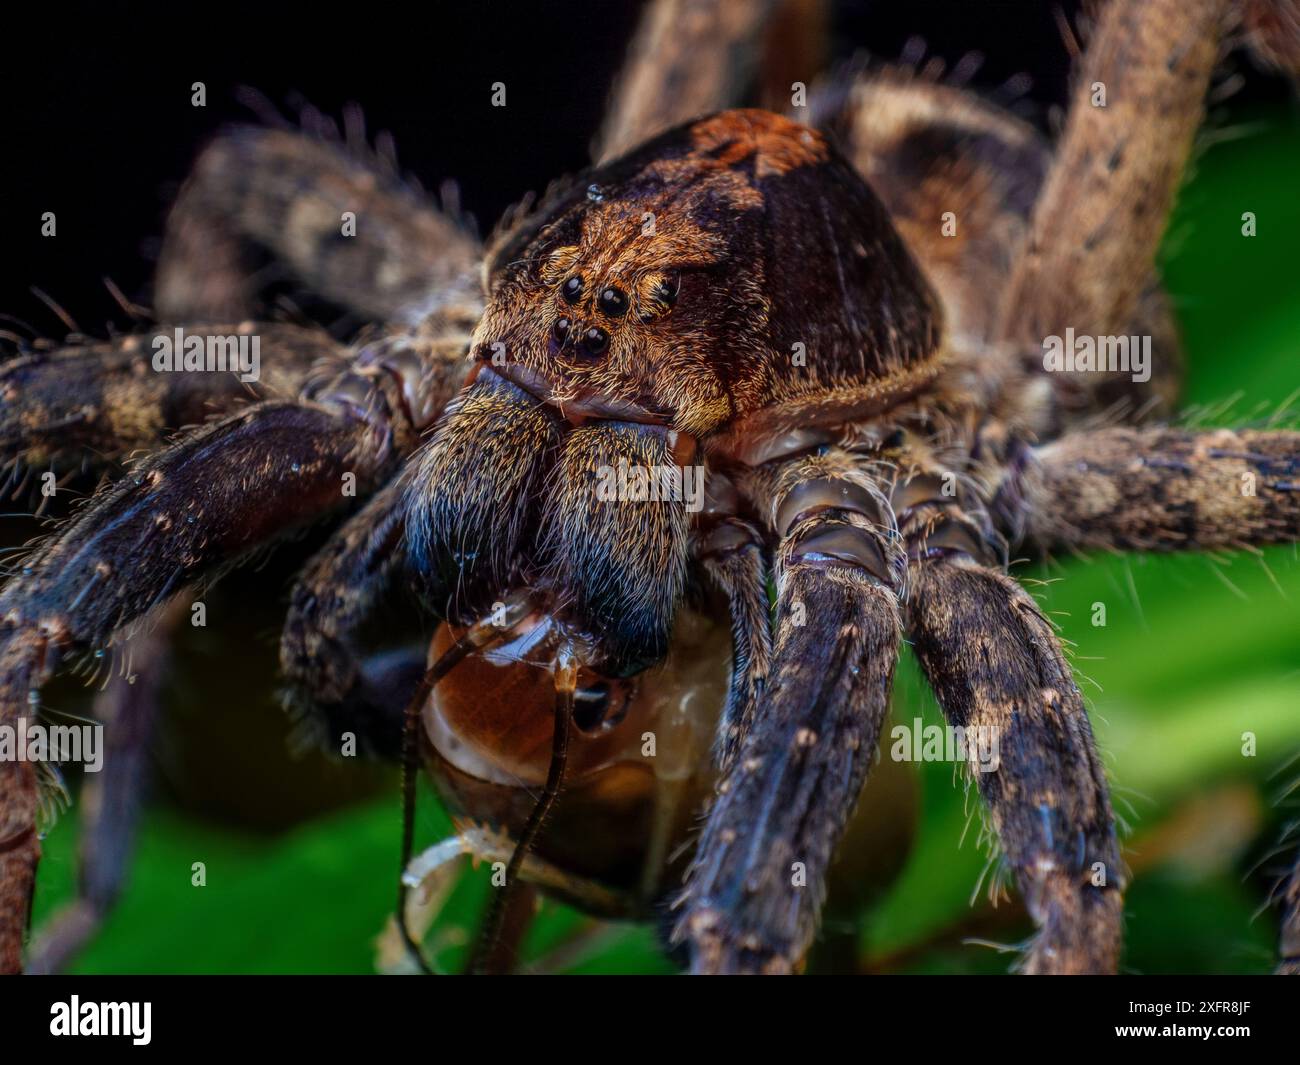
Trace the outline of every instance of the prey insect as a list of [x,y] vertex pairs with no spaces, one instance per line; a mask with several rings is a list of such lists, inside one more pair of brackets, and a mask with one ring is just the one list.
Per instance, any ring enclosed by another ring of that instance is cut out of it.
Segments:
[[[192,585],[295,528],[342,512],[350,483],[367,498],[301,572],[284,627],[281,665],[324,736],[361,731],[426,767],[446,804],[478,831],[474,847],[505,864],[475,967],[506,968],[525,883],[608,917],[660,918],[693,972],[796,972],[815,937],[829,870],[877,750],[901,639],[909,639],[950,723],[1003,736],[998,768],[977,779],[1001,848],[1037,929],[1021,968],[1038,974],[1116,969],[1125,882],[1107,784],[1081,695],[1052,625],[1005,569],[1013,546],[1208,549],[1300,540],[1300,434],[1266,430],[1183,431],[1159,426],[1177,392],[1177,337],[1153,264],[1224,36],[1242,12],[1227,0],[1111,0],[1102,11],[1059,144],[964,90],[887,71],[864,75],[802,121],[760,108],[729,110],[774,4],[653,4],[601,136],[597,165],[509,218],[486,244],[336,146],[275,128],[231,132],[205,151],[170,218],[155,294],[161,332],[259,336],[264,373],[251,406],[233,376],[137,375],[142,337],[30,355],[0,368],[6,441],[56,462],[85,447],[157,449],[36,549],[0,594],[0,713],[14,722],[68,656],[97,649]],[[0,764],[0,968],[19,969],[38,850],[36,771]],[[310,289],[375,323],[348,347],[308,328],[246,321],[257,300],[248,251],[270,253]],[[365,656],[358,636],[375,603],[404,581],[441,623],[427,656]],[[1152,337],[1152,374],[1043,369],[1043,337]],[[614,470],[703,470],[702,497],[601,498]],[[1299,878],[1286,896],[1282,967],[1300,967]],[[1262,55],[1294,55],[1285,18],[1255,26]],[[336,241],[341,211],[383,221]],[[1087,419],[1119,403],[1132,420],[1096,430]],[[162,429],[224,413],[160,448]]]

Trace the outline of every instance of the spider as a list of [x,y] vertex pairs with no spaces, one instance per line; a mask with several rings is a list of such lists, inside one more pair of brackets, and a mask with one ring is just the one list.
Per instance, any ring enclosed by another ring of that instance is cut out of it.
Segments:
[[[999,736],[999,766],[975,777],[993,828],[1037,931],[1020,965],[1026,973],[1109,972],[1118,964],[1125,878],[1106,781],[1080,692],[1051,623],[1006,569],[1012,548],[1214,549],[1300,540],[1300,435],[1284,431],[1167,429],[1180,372],[1175,329],[1153,265],[1224,35],[1243,18],[1259,55],[1294,72],[1300,38],[1294,5],[1201,0],[1112,0],[1100,9],[1059,144],[966,90],[880,68],[838,80],[799,119],[762,109],[728,110],[770,31],[771,3],[651,4],[601,134],[595,167],[510,214],[486,244],[409,193],[385,168],[293,131],[245,127],[222,136],[204,151],[170,216],[156,279],[156,331],[21,357],[0,369],[4,433],[31,458],[67,463],[87,448],[153,450],[34,550],[0,594],[0,722],[19,723],[59,666],[125,637],[162,642],[185,606],[184,592],[300,526],[349,513],[294,586],[280,650],[297,706],[332,743],[346,733],[426,769],[463,826],[455,845],[501,865],[475,968],[505,968],[533,884],[601,915],[658,918],[692,972],[798,971],[816,934],[829,869],[877,750],[901,639],[909,640],[950,724]],[[39,849],[37,768],[0,762],[0,969],[19,970]],[[371,324],[347,346],[304,326],[249,321],[260,255]],[[428,653],[365,655],[360,632],[377,602],[405,582],[440,623]],[[258,339],[264,372],[250,383],[231,373],[150,373],[151,352],[175,336]],[[1105,367],[1045,364],[1046,339],[1079,336],[1114,354],[1116,338],[1148,340],[1150,357]],[[1300,971],[1300,870],[1285,888],[1281,969]],[[114,870],[90,856],[81,921],[97,917]],[[410,862],[404,884],[423,883],[448,853],[444,844]]]

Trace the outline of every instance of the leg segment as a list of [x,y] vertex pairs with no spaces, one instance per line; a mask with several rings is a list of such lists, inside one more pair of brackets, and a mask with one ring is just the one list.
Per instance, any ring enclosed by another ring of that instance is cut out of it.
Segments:
[[281,668],[290,685],[289,700],[292,713],[310,721],[319,741],[332,743],[345,730],[366,738],[370,753],[396,758],[400,751],[401,711],[425,670],[424,654],[386,656],[361,662],[356,644],[357,632],[369,616],[377,599],[385,592],[402,556],[401,540],[404,534],[401,486],[395,483],[378,492],[359,513],[343,525],[303,570],[295,585],[281,640]]
[[379,473],[392,444],[372,423],[323,406],[275,402],[260,404],[192,434],[148,460],[123,481],[104,492],[27,561],[21,574],[5,588],[0,604],[8,643],[21,642],[20,633],[39,632],[39,643],[49,648],[96,647],[182,586],[227,565],[293,527],[339,508],[344,502],[344,474],[353,473],[362,487]]
[[887,707],[900,627],[896,589],[901,585],[902,556],[888,534],[887,506],[855,481],[807,478],[820,472],[816,464],[794,464],[775,510],[782,541],[777,560],[777,632],[770,676],[732,765],[721,781],[688,877],[675,937],[688,943],[695,972],[790,972],[799,965],[815,933],[829,864],[870,766]]
[[156,278],[155,311],[165,319],[207,321],[237,319],[254,312],[259,290],[271,281],[293,279],[320,296],[357,314],[362,320],[413,323],[450,304],[478,305],[479,242],[454,221],[432,209],[418,192],[402,183],[390,166],[381,169],[340,145],[287,130],[247,127],[222,135],[202,153],[169,218]]
[[1028,513],[1028,536],[1046,548],[1072,547],[1153,550],[1234,548],[1300,540],[1300,433],[1286,431],[1134,429],[1114,428],[1069,434],[1040,449],[1018,485],[1004,487],[1003,494],[1023,497]]
[[1011,579],[957,554],[924,559],[915,567],[907,620],[916,653],[951,725],[992,744],[998,758],[981,761],[977,781],[1001,845],[1028,908],[1040,930],[1023,966],[1030,973],[1113,972],[1119,959],[1123,873],[1106,783],[1082,699],[1054,632],[1030,596]]
[[1284,890],[1281,944],[1281,959],[1277,970],[1278,974],[1293,975],[1300,976],[1300,857],[1298,857],[1296,865]]
[[737,103],[757,64],[763,30],[779,0],[657,0],[647,8],[609,107],[592,156],[600,163],[616,158],[654,135],[680,123]]
[[30,463],[74,464],[94,453],[111,457],[160,445],[166,432],[202,422],[258,399],[297,397],[314,369],[343,361],[344,350],[323,331],[270,322],[179,327],[187,337],[256,337],[259,347],[259,379],[244,383],[236,372],[166,372],[153,369],[154,337],[173,338],[177,327],[161,324],[150,331],[100,342],[42,351],[10,361],[0,368],[0,456],[16,454]]
[[189,598],[182,595],[162,610],[156,621],[126,641],[122,650],[136,673],[130,680],[119,672],[96,698],[93,717],[104,725],[105,742],[101,771],[84,775],[81,796],[80,865],[77,898],[53,916],[33,939],[25,972],[39,974],[63,971],[93,937],[107,913],[114,907],[124,882],[134,845],[141,798],[148,770],[146,764],[162,683],[169,665],[171,640],[178,624],[188,616]]
[[[1033,211],[1030,230],[1003,295],[997,334],[1028,355],[1041,359],[1044,337],[1065,337],[1068,327],[1083,336],[1129,335],[1197,129],[1202,121],[1205,99],[1231,0],[1112,0],[1101,12],[1099,25],[1079,71],[1065,130]],[[1168,405],[1177,381],[1157,366],[1148,385],[1134,385],[1127,375],[1095,373],[1053,374],[1064,416],[1086,412],[1132,392],[1139,402],[1153,396]]]

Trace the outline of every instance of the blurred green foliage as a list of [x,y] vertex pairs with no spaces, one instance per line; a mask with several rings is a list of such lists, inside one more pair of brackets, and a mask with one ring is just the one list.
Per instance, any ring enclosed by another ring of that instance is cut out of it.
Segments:
[[[1126,969],[1141,972],[1263,972],[1272,963],[1277,917],[1263,908],[1275,862],[1253,873],[1299,805],[1280,797],[1300,771],[1278,772],[1300,745],[1300,558],[1286,546],[1256,556],[1061,559],[1017,567],[1060,626],[1082,677],[1138,871],[1128,897]],[[86,972],[373,972],[373,941],[392,909],[398,847],[398,796],[393,793],[269,837],[197,820],[161,803],[149,807],[126,895],[75,970]],[[1184,332],[1188,361],[1187,402],[1210,423],[1239,423],[1273,415],[1300,387],[1300,195],[1300,127],[1293,115],[1249,121],[1200,156],[1169,232],[1163,271]],[[985,935],[983,895],[971,902],[986,862],[974,806],[946,763],[920,766],[922,816],[913,851],[901,876],[879,903],[860,916],[859,964],[891,972],[1005,971],[1015,957],[964,938],[1013,944],[1030,929],[1015,915]],[[649,927],[598,926],[563,906],[546,902],[529,938],[525,955],[542,959],[580,934],[594,937],[562,963],[569,972],[672,972]],[[454,970],[464,959],[464,940],[484,902],[487,875],[482,868],[461,879],[430,939],[439,966]],[[35,915],[38,924],[73,888],[76,818],[66,815],[48,837]],[[911,659],[904,656],[894,711],[899,719],[940,720]],[[418,836],[426,844],[450,832],[446,816],[425,797]],[[191,862],[206,862],[207,887],[190,887]],[[1258,755],[1242,757],[1242,733],[1258,736]],[[1244,211],[1256,213],[1258,236],[1241,235]],[[1092,626],[1092,603],[1106,603],[1107,625]],[[1161,828],[1178,828],[1175,843],[1161,842]]]

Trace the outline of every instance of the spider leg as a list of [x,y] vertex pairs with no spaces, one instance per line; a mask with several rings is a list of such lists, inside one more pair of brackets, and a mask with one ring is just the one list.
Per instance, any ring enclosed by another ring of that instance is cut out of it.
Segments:
[[770,675],[709,813],[683,893],[674,939],[688,942],[694,972],[790,972],[799,965],[814,936],[829,864],[869,769],[888,704],[900,630],[899,603],[904,561],[894,539],[888,505],[860,474],[836,477],[827,460],[809,459],[789,462],[778,477],[773,511],[780,544],[776,559],[777,621]]
[[[997,504],[1003,511],[1027,513],[1026,535],[1045,549],[1192,550],[1230,549],[1300,541],[1300,431],[1211,429],[1199,430],[1113,428],[1071,433],[1035,451],[1019,474],[1001,487]],[[1300,873],[1297,869],[1284,892],[1282,968],[1300,968]]]
[[592,154],[598,164],[618,157],[656,134],[688,120],[738,103],[756,75],[762,82],[762,104],[779,109],[789,102],[792,80],[810,82],[820,69],[825,14],[820,0],[657,0],[647,6],[618,80]]
[[1284,889],[1280,960],[1277,970],[1278,975],[1300,975],[1300,856],[1298,856],[1295,867]]
[[[260,399],[297,397],[315,367],[342,359],[343,349],[323,331],[284,324],[248,322],[224,325],[157,326],[150,332],[40,351],[14,359],[0,367],[0,455],[17,455],[31,464],[71,465],[100,456],[115,456],[160,445],[166,433]],[[173,339],[176,327],[189,337],[254,337],[269,357],[259,361],[257,380],[243,382],[237,372],[167,372],[154,370],[155,338]]]
[[[1067,337],[1067,329],[1097,337],[1133,333],[1135,317],[1204,109],[1204,100],[1218,56],[1220,37],[1228,25],[1229,0],[1116,0],[1106,4],[1079,71],[1063,134],[1034,206],[1029,230],[1002,295],[997,334],[1028,356],[1042,357],[1044,337]],[[1066,416],[1102,407],[1115,388],[1171,404],[1177,381],[1155,372],[1147,385],[1137,385],[1117,372],[1053,373],[1051,382]]]
[[[479,308],[477,268],[482,255],[478,241],[455,220],[433,209],[419,191],[402,182],[391,163],[321,139],[288,130],[242,127],[218,137],[202,153],[169,216],[156,277],[155,312],[163,319],[181,321],[235,320],[255,313],[259,291],[270,281],[290,278],[363,319],[413,324],[436,310],[458,304]],[[262,268],[269,257],[273,271]]]
[[357,632],[391,583],[402,558],[404,529],[401,486],[396,482],[377,492],[362,510],[342,525],[303,569],[295,584],[281,639],[280,666],[290,686],[287,698],[293,715],[310,723],[319,743],[332,746],[345,730],[359,736],[368,752],[396,760],[400,753],[402,710],[426,670],[425,649],[391,652],[361,660],[356,647]]
[[1083,701],[1057,637],[1031,597],[1012,578],[979,564],[959,548],[924,550],[912,569],[913,583],[907,611],[908,629],[919,661],[951,725],[979,743],[980,761],[971,765],[1003,851],[1039,932],[1022,967],[1029,973],[1112,972],[1119,963],[1124,879],[1105,777]]
[[[120,630],[191,583],[216,574],[289,531],[341,508],[348,499],[350,485],[363,494],[388,477],[402,448],[416,433],[402,415],[406,401],[396,379],[376,365],[347,372],[315,392],[315,400],[261,403],[188,434],[137,467],[131,475],[104,490],[35,553],[0,595],[0,723],[16,726],[52,674],[62,653],[101,648]],[[39,847],[35,831],[37,775],[31,762],[0,763],[0,971],[18,970]]]
[[1215,429],[1199,430],[1107,428],[1089,432],[1071,433],[1035,451],[1021,475],[1001,488],[1002,504],[1028,512],[1028,536],[1047,549],[1065,547],[1153,550],[1232,548],[1300,540],[1300,432]]
[[55,914],[33,936],[25,971],[31,975],[63,971],[94,936],[120,895],[135,842],[141,798],[147,775],[146,759],[157,713],[161,686],[170,663],[170,644],[176,628],[188,615],[190,599],[180,595],[123,645],[134,675],[116,673],[95,699],[92,717],[102,723],[105,736],[100,772],[84,774],[80,797],[81,825],[77,895]]

